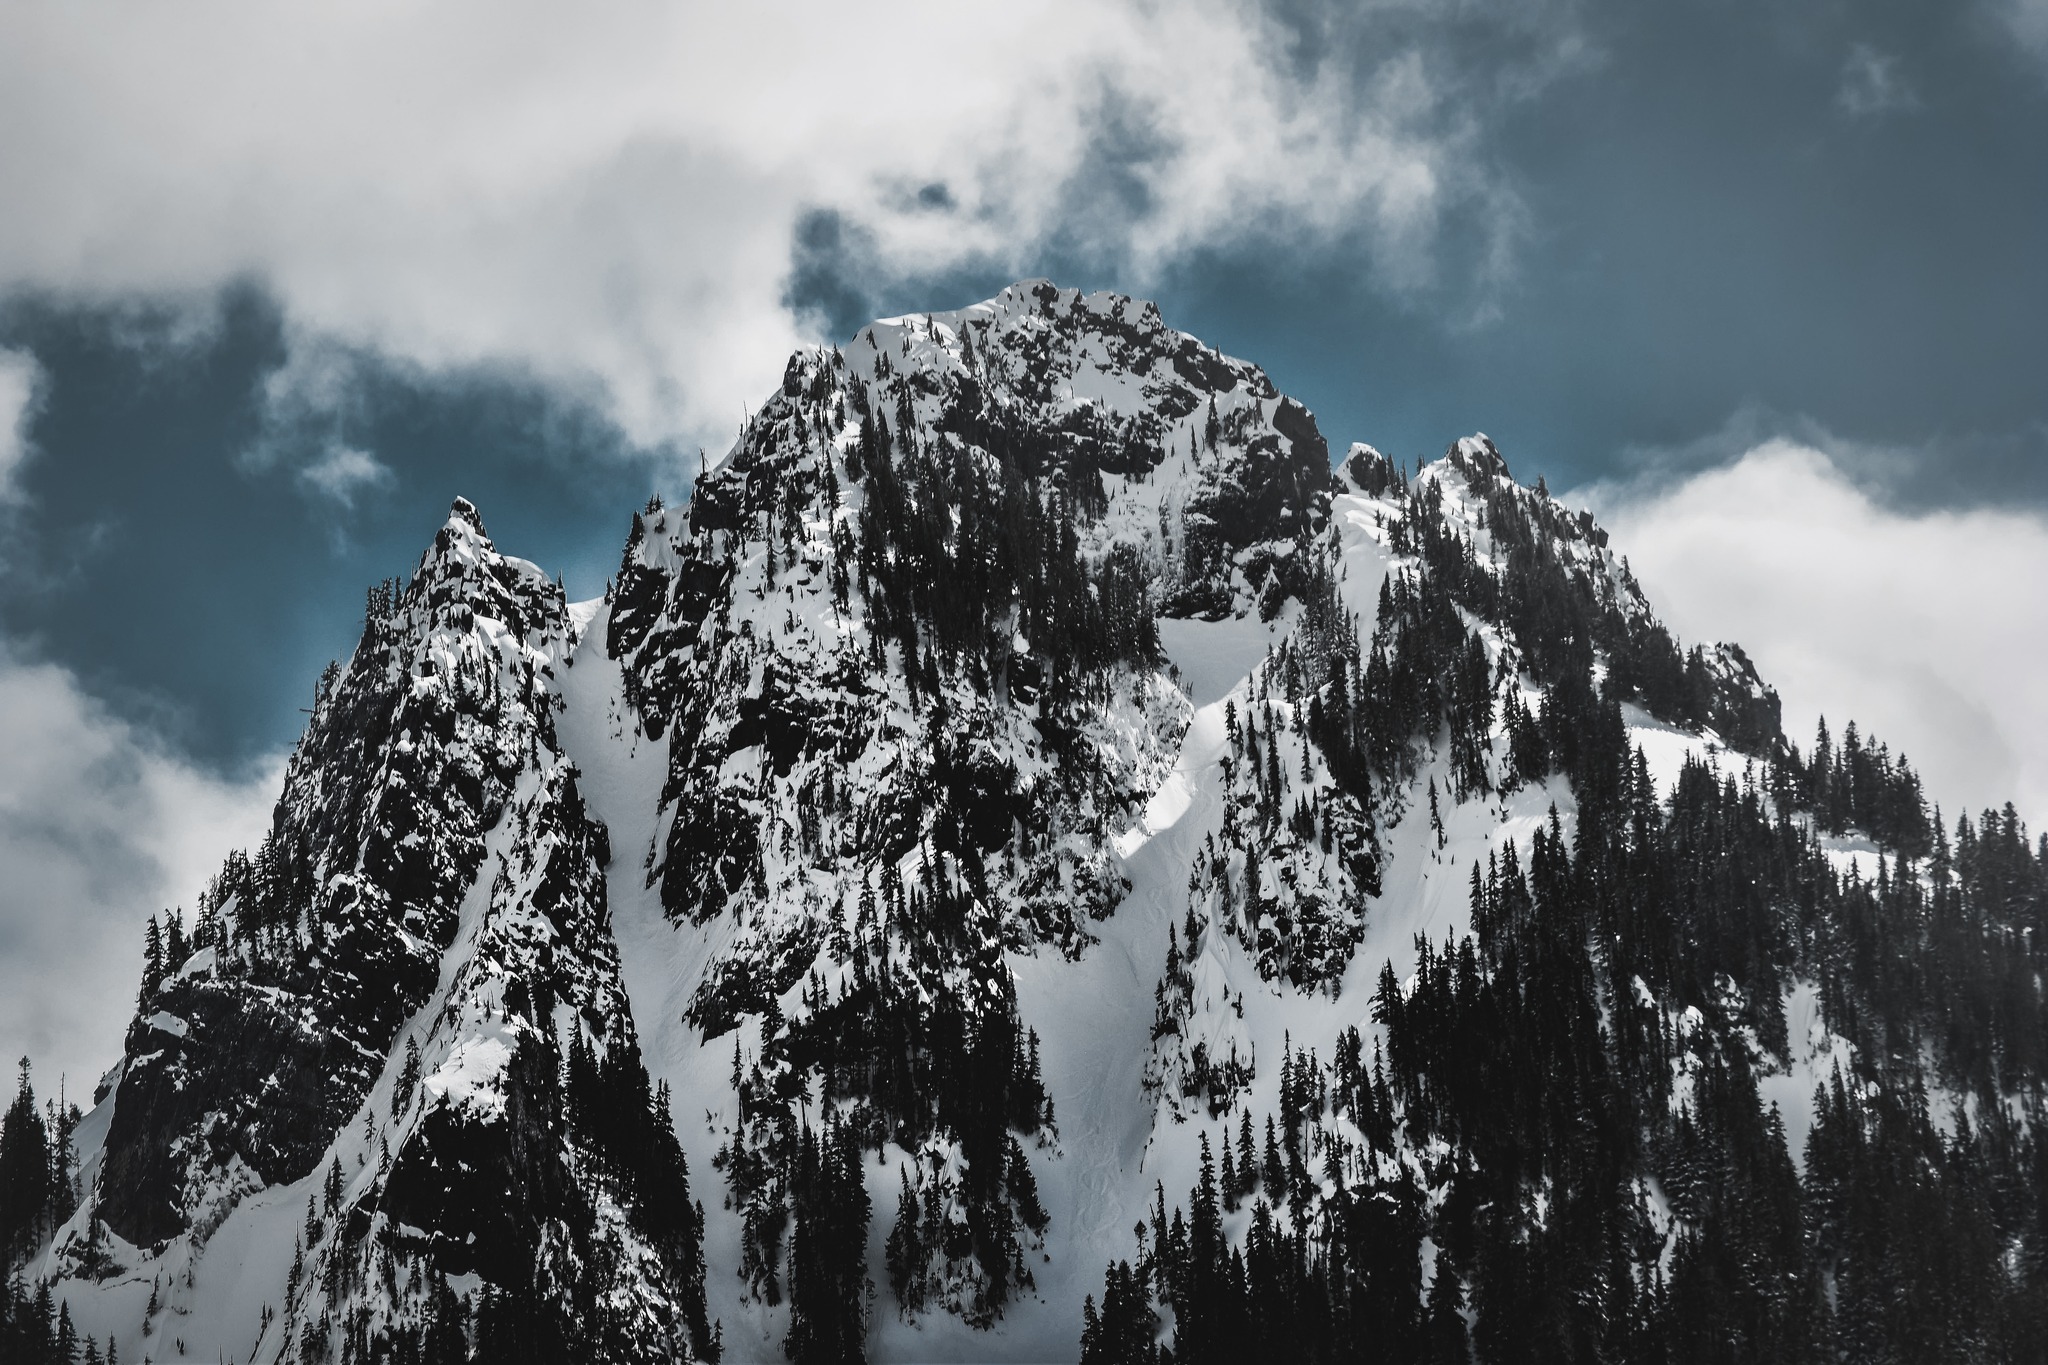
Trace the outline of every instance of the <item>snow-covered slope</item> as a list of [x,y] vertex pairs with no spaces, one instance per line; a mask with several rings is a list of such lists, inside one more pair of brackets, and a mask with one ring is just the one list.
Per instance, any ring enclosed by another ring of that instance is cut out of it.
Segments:
[[[605,829],[590,821],[555,732],[572,622],[558,588],[533,565],[496,553],[473,506],[459,501],[409,584],[372,592],[362,642],[348,665],[323,678],[318,707],[289,769],[273,832],[254,860],[233,858],[204,900],[188,956],[152,981],[80,1148],[91,1193],[40,1266],[63,1279],[86,1331],[113,1335],[134,1358],[223,1354],[234,1359],[381,1358],[455,1326],[450,1284],[473,1293],[483,1336],[537,1332],[602,1344],[607,1358],[671,1360],[707,1347],[695,1213],[664,1111],[640,1069],[607,913]],[[552,1305],[536,1330],[530,1299]]]
[[[1335,468],[1312,416],[1251,367],[1166,327],[1150,303],[1025,282],[972,309],[876,322],[843,348],[806,350],[685,508],[645,507],[604,600],[570,606],[534,567],[499,555],[461,502],[411,582],[374,593],[362,645],[323,686],[264,849],[231,863],[148,984],[122,1060],[79,1133],[85,1204],[34,1262],[83,1327],[133,1360],[580,1359],[1066,1359],[1138,1359],[1157,1330],[1188,1358],[1284,1340],[1210,1306],[1258,1299],[1262,1266],[1385,1328],[1498,1348],[1534,1265],[1578,1208],[1553,1125],[1597,1113],[1600,1216],[1632,1249],[1586,1274],[1627,1322],[1650,1322],[1714,1210],[1697,1171],[1775,1098],[1797,1137],[1841,1127],[1805,1098],[1837,1068],[1869,1061],[1829,964],[1840,884],[1731,915],[1741,886],[1814,885],[1827,856],[1793,812],[1813,792],[1768,691],[1737,647],[1680,648],[1592,519],[1516,482],[1490,440],[1472,436],[1412,476],[1360,445]],[[1474,1099],[1527,1057],[1571,1113],[1523,1088]],[[1707,1122],[1733,1092],[1741,1124]]]

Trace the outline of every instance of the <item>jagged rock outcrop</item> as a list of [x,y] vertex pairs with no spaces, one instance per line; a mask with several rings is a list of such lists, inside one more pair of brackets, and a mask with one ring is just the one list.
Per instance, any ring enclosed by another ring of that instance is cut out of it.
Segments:
[[204,901],[188,955],[149,980],[114,1088],[94,1212],[119,1239],[161,1247],[182,1233],[195,1257],[244,1198],[309,1179],[319,1184],[274,1315],[265,1318],[257,1349],[379,1360],[456,1327],[436,1276],[479,1276],[485,1292],[459,1331],[512,1333],[617,1360],[672,1360],[713,1349],[703,1311],[701,1226],[667,1110],[642,1068],[607,917],[605,829],[589,819],[555,733],[554,669],[567,658],[572,632],[561,590],[533,565],[498,554],[471,504],[458,500],[410,582],[374,589],[355,656],[323,678],[314,717],[293,756],[271,834],[253,859],[233,858]]
[[313,718],[292,758],[269,836],[254,858],[230,860],[196,926],[194,952],[149,981],[130,1036],[107,1144],[102,1214],[114,1232],[137,1243],[157,1243],[223,1211],[241,1192],[303,1177],[361,1103],[405,1018],[427,1002],[486,844],[532,754],[553,735],[546,675],[567,636],[562,592],[534,566],[496,554],[472,505],[459,501],[408,585],[385,584],[371,592],[362,638],[348,666],[323,677]]

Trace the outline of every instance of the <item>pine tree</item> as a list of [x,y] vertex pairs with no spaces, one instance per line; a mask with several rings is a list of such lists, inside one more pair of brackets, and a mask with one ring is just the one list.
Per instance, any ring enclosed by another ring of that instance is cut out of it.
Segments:
[[898,1211],[886,1244],[885,1258],[892,1291],[899,1305],[907,1311],[915,1312],[922,1308],[926,1251],[920,1239],[919,1203],[905,1168],[899,1168],[901,1183]]
[[407,1036],[402,1067],[392,1093],[392,1116],[398,1118],[409,1105],[421,1078],[421,1057],[415,1036]]
[[49,1135],[35,1101],[28,1058],[20,1060],[17,1094],[0,1120],[0,1264],[10,1265],[30,1249],[44,1233],[50,1201],[51,1163]]
[[166,912],[163,954],[163,966],[167,972],[183,965],[189,956],[191,948],[185,932],[181,910],[173,909]]
[[144,937],[144,966],[138,996],[138,1010],[149,1010],[165,975],[164,943],[157,919],[152,915],[147,922]]
[[1286,1171],[1277,1140],[1273,1118],[1269,1113],[1266,1120],[1263,1161],[1260,1176],[1266,1198],[1277,1202],[1287,1190]]
[[1439,1251],[1434,1277],[1430,1288],[1427,1309],[1428,1357],[1432,1365],[1467,1365],[1471,1358],[1471,1347],[1467,1326],[1461,1311],[1463,1304],[1463,1290],[1454,1266],[1445,1252]]

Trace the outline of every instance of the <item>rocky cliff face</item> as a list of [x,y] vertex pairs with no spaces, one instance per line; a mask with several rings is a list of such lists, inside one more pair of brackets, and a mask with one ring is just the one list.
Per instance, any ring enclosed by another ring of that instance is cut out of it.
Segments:
[[909,1187],[952,1228],[896,1272],[916,1295],[986,1324],[1032,1279],[1025,1262],[1045,1233],[1023,1141],[1056,1142],[1031,1031],[1018,1017],[1009,953],[1083,955],[1128,889],[1112,847],[1168,773],[1190,708],[1165,675],[1153,617],[1163,604],[1218,614],[1280,611],[1329,512],[1328,453],[1307,412],[1275,395],[1264,375],[1165,328],[1149,305],[1028,285],[966,312],[874,324],[846,349],[800,354],[728,459],[701,480],[684,517],[654,507],[637,519],[611,604],[607,639],[646,732],[668,737],[667,837],[650,871],[668,913],[683,924],[723,926],[688,1017],[710,1035],[765,1014],[760,1056],[742,1084],[773,1099],[749,1104],[728,1167],[770,1172],[736,1189],[751,1211],[748,1277],[771,1303],[799,1098],[819,1087],[846,1103],[844,1122],[863,1146],[895,1145],[921,1174]]
[[348,667],[323,679],[315,715],[291,762],[270,835],[254,859],[232,859],[195,929],[196,950],[145,986],[108,1138],[103,1216],[114,1233],[138,1243],[159,1243],[214,1214],[245,1190],[299,1179],[310,1171],[374,1082],[403,1022],[427,1003],[458,925],[459,907],[483,864],[488,831],[499,822],[530,759],[553,735],[546,675],[567,637],[562,595],[535,567],[497,555],[469,504],[458,503],[407,587],[372,591],[362,639]]
[[[2042,877],[2021,833],[2002,911],[1975,902],[1905,769],[1874,748],[1800,756],[1781,735],[1776,699],[1735,646],[1680,647],[1593,520],[1518,482],[1483,436],[1412,474],[1361,445],[1335,465],[1312,416],[1253,368],[1166,327],[1151,304],[1026,282],[975,308],[874,323],[843,348],[806,350],[683,508],[645,507],[605,599],[571,607],[537,569],[499,554],[460,502],[410,582],[373,591],[361,645],[326,679],[264,847],[235,859],[151,966],[125,1055],[79,1135],[89,1198],[38,1261],[95,1331],[141,1353],[262,1360],[1056,1358],[1340,1356],[1346,1340],[1508,1359],[1531,1322],[1560,1352],[1650,1359],[1710,1320],[1766,1350],[1818,1351],[1805,1284],[1878,1295],[1839,1192],[1878,1099],[1935,1092],[2010,1126],[2034,1121],[2019,1042],[2041,1015],[2038,986],[1986,1029],[1934,1041],[1935,986],[1902,986],[1882,969],[1908,946],[2020,982]],[[1802,1230],[1795,1162],[1810,1130],[1838,1165],[1807,1177],[1836,1220]]]
[[[270,1252],[292,1268],[261,1316],[258,1352],[307,1355],[324,1332],[356,1358],[379,1358],[452,1318],[439,1276],[472,1277],[491,1287],[498,1320],[550,1303],[543,1332],[617,1359],[668,1359],[708,1348],[696,1214],[666,1111],[642,1070],[607,913],[605,830],[589,818],[557,739],[555,672],[570,656],[571,624],[560,590],[532,565],[497,553],[474,507],[459,501],[410,581],[371,592],[362,641],[348,664],[323,678],[313,720],[291,761],[272,832],[254,858],[232,858],[203,903],[189,953],[149,981],[114,1083],[92,1210],[131,1262],[198,1257],[246,1198],[311,1185],[296,1243]],[[624,1284],[629,1302],[597,1312]]]

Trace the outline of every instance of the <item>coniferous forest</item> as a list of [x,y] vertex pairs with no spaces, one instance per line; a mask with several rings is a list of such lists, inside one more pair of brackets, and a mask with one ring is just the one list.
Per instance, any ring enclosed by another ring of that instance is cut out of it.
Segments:
[[[1513,843],[1470,864],[1469,931],[1380,964],[1369,1050],[1359,1029],[1282,1054],[1277,1113],[1211,1099],[1197,1184],[1166,1191],[1085,1310],[1083,1361],[1370,1360],[1947,1361],[2048,1359],[2048,1126],[2043,1126],[2043,916],[2048,914],[2048,835],[2032,842],[2012,806],[1946,825],[1910,767],[1848,725],[1837,743],[1824,720],[1807,753],[1779,738],[1774,704],[1716,684],[1703,655],[1601,609],[1545,547],[1557,539],[1543,506],[1499,489],[1483,515],[1508,568],[1501,574],[1415,502],[1442,496],[1435,483],[1406,490],[1412,511],[1393,540],[1418,562],[1383,583],[1366,665],[1333,603],[1314,611],[1266,673],[1344,788],[1411,779],[1421,736],[1446,755],[1456,799],[1563,776],[1576,800],[1569,836],[1553,804],[1524,864]],[[1802,1152],[1758,1078],[1790,1069],[1787,1005],[1803,988],[1858,1061],[1821,1078]],[[1714,724],[1755,756],[1736,774],[1689,760],[1665,794],[1627,741],[1622,702],[1688,724]],[[1474,619],[1512,637],[1547,694],[1535,710],[1507,693],[1503,762],[1486,763],[1494,693]],[[1257,724],[1233,721],[1232,743],[1262,794],[1281,790],[1260,772]],[[1823,835],[1865,835],[1877,856],[1844,870],[1823,849]],[[1218,928],[1191,913],[1166,973]],[[1381,493],[1404,491],[1403,477],[1377,461],[1353,476]]]
[[[1612,803],[1581,814],[1577,837],[1541,831],[1526,869],[1512,855],[1472,874],[1471,935],[1417,947],[1411,988],[1384,964],[1372,1008],[1385,1048],[1347,1031],[1324,1058],[1305,1048],[1282,1057],[1278,1113],[1223,1110],[1205,1138],[1201,1182],[1167,1196],[1086,1309],[1084,1361],[1372,1360],[1907,1361],[2040,1360],[2048,1350],[2048,1133],[2037,1116],[2044,1025],[2038,947],[2048,903],[2048,845],[2031,845],[2011,808],[1945,827],[1923,813],[1903,831],[1927,850],[1919,859],[1893,845],[1870,878],[1836,872],[1795,810],[1855,772],[1852,744],[1831,755],[1823,743],[1746,783],[1689,766],[1669,801],[1659,802],[1626,752],[1610,755]],[[1873,1066],[1831,1076],[1814,1093],[1805,1152],[1791,1150],[1782,1116],[1759,1096],[1756,1077],[1787,1049],[1782,981],[1821,981],[1824,1012]],[[1869,797],[1895,811],[1911,772],[1872,764],[1889,782]],[[1650,1002],[1674,996],[1705,1001],[1716,1028],[1692,1010],[1675,1020]],[[1672,1241],[1652,1216],[1646,1170],[1682,1229]],[[1945,1081],[1946,1113],[1922,1082],[1926,1060]],[[1736,972],[1765,989],[1730,990]],[[1435,1262],[1426,1296],[1418,1266]]]

